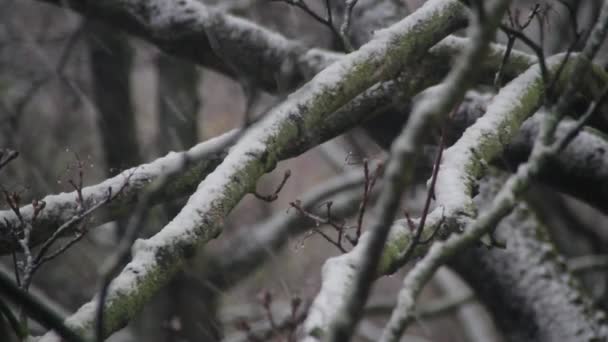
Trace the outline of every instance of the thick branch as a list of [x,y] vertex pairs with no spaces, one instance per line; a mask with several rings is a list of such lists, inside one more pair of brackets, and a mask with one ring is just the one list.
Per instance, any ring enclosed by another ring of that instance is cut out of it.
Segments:
[[[271,256],[279,251],[286,243],[290,237],[302,234],[310,228],[311,220],[295,210],[291,210],[287,213],[280,211],[266,221],[242,232],[228,242],[225,248],[218,252],[208,256],[209,266],[201,277],[213,284],[216,288],[226,289],[230,288],[253,272]],[[338,198],[332,200],[333,204],[331,208],[332,216],[339,218],[345,217],[348,213],[352,214],[356,210],[364,180],[363,170],[357,169],[335,177],[317,186],[301,197],[301,205],[304,209],[311,210],[334,195],[340,193]]]

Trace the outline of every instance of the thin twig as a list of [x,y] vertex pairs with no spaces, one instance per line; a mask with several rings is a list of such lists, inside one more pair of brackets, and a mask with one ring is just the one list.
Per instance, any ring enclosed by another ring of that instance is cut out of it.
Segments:
[[284,186],[291,175],[291,171],[289,169],[284,172],[283,178],[279,185],[274,192],[270,195],[262,195],[258,193],[255,190],[253,193],[254,196],[259,199],[268,202],[272,202],[278,199],[278,195]]
[[383,163],[381,162],[377,165],[376,169],[373,174],[370,175],[369,168],[369,164],[367,159],[364,159],[363,163],[364,165],[364,175],[365,179],[364,188],[364,192],[362,200],[360,204],[358,213],[357,217],[356,234],[354,240],[354,246],[358,242],[362,232],[363,219],[365,214],[366,208],[370,198],[370,195],[377,180],[383,169]]
[[[426,219],[430,210],[431,201],[434,196],[435,186],[440,166],[445,143],[445,133],[443,129],[440,138],[438,150],[433,166],[433,171],[422,214],[417,227],[405,251],[399,259],[404,263],[411,258],[416,246],[421,243],[421,239]],[[408,223],[411,221],[408,215]],[[452,111],[456,111],[458,106]],[[436,234],[437,229],[432,235]],[[439,228],[442,225],[438,225]]]
[[545,55],[542,47],[537,44],[524,34],[519,31],[506,26],[507,25],[499,25],[499,28],[509,36],[515,37],[522,41],[528,47],[533,50],[537,57],[541,72],[541,76],[547,88],[550,83],[550,77],[547,66],[545,60]]
[[[508,61],[513,47],[517,37],[512,34],[506,33],[507,37],[506,51],[503,56],[503,58],[494,79],[494,87],[497,92],[502,86],[502,80],[505,67]],[[522,24],[518,21],[518,16],[514,17],[509,9],[507,12],[511,27],[513,28],[517,27],[518,32],[523,32],[530,24],[535,17],[540,14],[540,4],[536,4],[533,8],[528,16],[527,21]],[[538,47],[542,52],[542,45]]]
[[[321,229],[313,228],[315,232],[321,235],[325,239],[332,244],[338,248],[341,252],[346,253],[346,249],[342,246],[341,239],[343,230],[345,229],[344,224],[340,224],[332,220],[328,210],[328,218],[323,218],[310,212],[303,208],[300,201],[296,199],[296,201],[290,203],[290,206],[296,209],[303,215],[313,220],[318,225],[322,225],[326,224],[334,227],[339,234],[338,240],[336,241],[323,232]],[[332,206],[328,206],[329,209]]]
[[13,313],[11,309],[4,301],[0,299],[0,313],[1,313],[0,317],[4,317],[8,322],[11,327],[19,339],[23,340],[28,334],[26,330],[22,325],[17,318]]
[[597,101],[596,101],[590,106],[585,114],[578,119],[575,126],[570,129],[567,133],[556,145],[556,153],[560,152],[570,144],[570,143],[578,134],[588,122],[598,111],[606,101],[608,98],[608,85],[602,92]]

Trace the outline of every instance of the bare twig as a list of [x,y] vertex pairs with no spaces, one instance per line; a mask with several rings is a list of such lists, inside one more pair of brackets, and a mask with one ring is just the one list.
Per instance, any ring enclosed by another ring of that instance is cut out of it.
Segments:
[[577,11],[574,3],[569,2],[571,1],[559,0],[556,2],[564,6],[567,10],[569,17],[569,23],[574,35],[577,35],[579,31],[578,28],[579,27],[578,20]]
[[370,175],[368,159],[364,159],[364,174],[365,180],[363,197],[360,205],[359,210],[357,217],[356,234],[354,240],[354,245],[356,245],[361,235],[362,230],[363,220],[368,202],[369,202],[370,195],[377,180],[383,170],[383,162],[378,163],[374,172]]
[[544,84],[548,87],[550,83],[550,77],[547,66],[545,62],[545,56],[543,48],[519,30],[513,29],[505,25],[499,25],[499,28],[508,36],[514,37],[520,40],[527,46],[536,54],[540,68],[542,77]]
[[559,153],[570,144],[573,139],[574,139],[587,123],[598,111],[606,101],[608,98],[608,85],[603,91],[598,100],[593,103],[588,109],[586,113],[578,119],[576,125],[574,125],[562,139],[557,143],[555,147],[556,151],[555,153]]
[[[338,248],[341,252],[346,253],[346,249],[342,245],[342,240],[343,232],[345,228],[344,223],[339,223],[332,220],[330,210],[331,204],[327,204],[328,212],[328,218],[323,218],[308,211],[303,208],[300,201],[296,199],[296,201],[290,203],[290,206],[296,209],[303,215],[311,219],[316,223],[317,227],[312,230],[320,235],[326,240]],[[333,239],[325,233],[320,229],[318,227],[320,225],[324,225],[326,224],[332,226],[338,232],[339,236],[337,241]]]
[[20,340],[22,340],[26,338],[28,334],[27,330],[26,330],[13,313],[11,309],[4,301],[0,299],[0,318],[4,317],[8,322],[12,329]]
[[[444,130],[442,130],[439,143],[438,150],[433,166],[433,171],[423,210],[418,224],[407,248],[400,258],[403,263],[410,259],[417,245],[421,243],[428,243],[434,236],[437,230],[425,241],[421,241],[422,233],[424,229],[425,222],[430,210],[431,201],[434,196],[435,186],[440,166],[445,143]],[[408,220],[408,224],[411,224],[411,219],[407,215]],[[458,108],[456,106],[453,112]]]
[[[326,218],[321,217],[304,209],[299,201],[290,202],[290,206],[294,208],[303,215],[315,221],[317,227],[321,225],[329,225],[337,231],[338,235],[337,240],[332,239],[320,229],[314,228],[311,232],[319,233],[322,237],[337,247],[342,253],[347,253],[342,243],[345,237],[354,247],[358,242],[362,231],[363,221],[367,205],[371,199],[374,187],[383,170],[383,162],[378,163],[373,173],[370,173],[369,167],[369,163],[366,159],[363,161],[364,185],[363,183],[364,191],[363,196],[358,209],[356,223],[355,227],[347,227],[344,222],[338,222],[333,219],[331,210],[333,203],[331,201],[324,203],[326,210]],[[356,228],[355,236],[353,237],[344,233],[351,228]]]
[[[117,219],[126,212],[130,212],[136,204],[140,193],[145,191],[149,184],[159,177],[164,169],[171,168],[185,155],[188,159],[193,161],[186,171],[195,173],[203,172],[203,177],[222,160],[227,150],[240,134],[240,130],[232,130],[222,135],[203,142],[194,146],[188,150],[178,153],[171,153],[152,162],[140,165],[124,171],[120,174],[94,185],[85,187],[81,190],[85,204],[89,207],[96,206],[100,203],[127,210],[107,210],[99,218],[101,223]],[[43,200],[46,204],[45,210],[38,215],[34,229],[35,238],[31,242],[30,247],[43,243],[58,229],[73,219],[79,217],[82,213],[82,208],[71,198],[78,198],[77,190],[67,195],[61,194],[46,196]],[[22,219],[31,220],[35,209],[30,205],[19,208],[21,220],[12,209],[0,212],[0,223],[6,224],[10,227],[22,226]],[[172,198],[176,198],[183,195],[198,182],[198,178],[188,178],[187,182],[182,182],[186,177],[177,177],[168,187],[166,194]],[[13,242],[12,229],[6,229],[0,233],[0,247],[2,255],[20,249],[19,243]],[[107,202],[107,195],[110,187],[114,196],[112,202]],[[69,230],[63,229],[64,234]],[[161,199],[155,198],[157,202]]]
[[268,195],[264,195],[258,194],[255,190],[253,193],[254,196],[259,199],[268,202],[272,202],[278,199],[278,195],[284,186],[291,175],[291,170],[287,169],[289,170],[286,170],[280,183],[276,189],[272,194]]
[[[44,264],[57,257],[83,238],[87,234],[86,224],[86,220],[96,211],[101,207],[110,202],[120,195],[130,181],[128,176],[122,187],[113,195],[111,188],[107,189],[107,196],[105,200],[96,204],[89,208],[82,208],[82,211],[67,221],[56,230],[42,245],[40,249],[34,257],[30,251],[30,233],[36,223],[37,218],[47,204],[43,201],[33,201],[34,213],[31,222],[24,225],[24,227],[30,227],[23,230],[24,238],[19,240],[25,255],[25,261],[22,267],[23,278],[19,285],[25,290],[28,289],[37,270]],[[49,253],[51,246],[62,236],[69,230],[74,230],[75,234],[66,243]],[[79,175],[80,181],[71,183],[76,186],[77,200],[81,207],[84,203],[82,199],[82,170],[80,167]]]

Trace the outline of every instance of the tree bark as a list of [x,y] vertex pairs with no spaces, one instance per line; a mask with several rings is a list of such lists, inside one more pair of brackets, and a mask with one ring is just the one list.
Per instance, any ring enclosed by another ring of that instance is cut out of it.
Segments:
[[[511,341],[537,341],[542,342],[565,341],[602,341],[608,339],[608,329],[604,313],[596,310],[580,286],[578,280],[569,273],[563,260],[549,240],[547,230],[528,206],[523,203],[497,227],[496,235],[499,240],[506,242],[506,249],[479,247],[467,250],[452,261],[452,265],[458,273],[464,277],[480,299],[489,309],[506,338]],[[481,210],[491,197],[481,196],[478,201]],[[481,193],[487,194],[490,185],[482,184]]]

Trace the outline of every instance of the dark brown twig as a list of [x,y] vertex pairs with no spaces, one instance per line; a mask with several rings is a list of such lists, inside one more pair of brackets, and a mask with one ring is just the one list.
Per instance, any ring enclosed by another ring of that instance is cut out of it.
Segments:
[[[433,166],[433,171],[422,214],[418,226],[417,226],[413,236],[410,241],[407,248],[400,258],[404,262],[411,258],[416,246],[422,243],[421,238],[427,216],[430,210],[431,201],[434,196],[434,190],[440,166],[445,142],[444,131],[443,128],[440,138],[438,150]],[[411,228],[412,222],[406,212],[406,217]],[[435,236],[436,231],[432,234],[431,238]],[[441,225],[438,225],[439,228]]]
[[328,206],[328,218],[323,218],[308,211],[301,206],[301,202],[298,200],[290,203],[290,206],[294,208],[303,215],[311,219],[315,222],[317,226],[324,225],[329,225],[335,228],[339,235],[339,239],[336,241],[330,237],[320,229],[316,228],[313,228],[315,232],[322,236],[326,240],[338,248],[341,252],[346,253],[346,249],[342,245],[342,239],[344,228],[345,230],[344,224],[338,223],[331,219],[330,212],[331,205]]
[[285,171],[283,178],[281,182],[273,194],[269,195],[264,195],[258,194],[255,190],[253,193],[254,196],[259,199],[268,202],[272,202],[278,199],[278,195],[284,186],[291,175],[291,171],[289,169]]
[[368,202],[369,202],[370,195],[377,180],[382,171],[383,165],[382,163],[379,163],[374,173],[370,175],[369,168],[369,164],[367,159],[364,159],[363,163],[364,165],[364,173],[365,177],[364,190],[363,197],[359,207],[357,218],[356,233],[354,240],[354,245],[356,245],[361,235],[362,229],[363,220]]
[[[502,80],[504,72],[504,68],[508,61],[513,47],[517,37],[512,34],[507,33],[507,39],[506,50],[503,56],[501,63],[495,76],[494,83],[495,90],[498,91],[502,86]],[[530,24],[535,17],[540,14],[540,4],[536,4],[533,8],[528,16],[527,20],[523,24],[519,22],[519,12],[517,9],[514,17],[510,9],[507,12],[510,24],[512,28],[517,28],[518,32],[523,32]]]
[[290,302],[290,310],[289,314],[279,320],[275,319],[274,315],[270,309],[272,297],[268,291],[263,291],[260,296],[262,306],[265,313],[265,318],[268,324],[264,327],[260,329],[253,328],[247,319],[243,318],[236,322],[236,329],[244,333],[247,341],[254,342],[268,341],[274,338],[279,338],[280,341],[295,342],[295,333],[306,317],[308,312],[308,305],[303,305],[303,300],[299,297],[293,297]]
[[352,51],[352,46],[349,50],[348,40],[343,39],[341,33],[336,27],[334,23],[330,2],[329,0],[325,0],[326,13],[326,17],[324,18],[309,7],[304,0],[268,0],[274,2],[282,2],[287,4],[298,8],[302,10],[310,16],[315,20],[328,28],[337,39],[342,43],[343,47],[346,51]]

